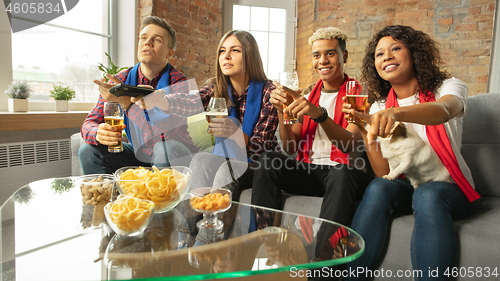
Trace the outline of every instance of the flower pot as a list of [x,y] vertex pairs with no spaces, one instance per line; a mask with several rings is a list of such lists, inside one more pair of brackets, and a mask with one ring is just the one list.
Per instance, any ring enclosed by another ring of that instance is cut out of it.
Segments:
[[8,102],[8,111],[11,112],[27,112],[28,110],[28,99],[10,99],[9,97]]
[[55,100],[56,104],[56,112],[68,112],[68,101],[66,100]]

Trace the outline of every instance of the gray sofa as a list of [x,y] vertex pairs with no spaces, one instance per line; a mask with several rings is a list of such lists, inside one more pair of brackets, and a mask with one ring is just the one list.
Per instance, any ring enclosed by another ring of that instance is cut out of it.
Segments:
[[[455,261],[458,277],[451,280],[495,280],[500,277],[500,212],[500,184],[497,180],[495,174],[500,172],[500,111],[498,107],[500,103],[500,93],[488,93],[469,97],[467,112],[464,120],[462,153],[472,172],[474,178],[476,189],[482,198],[473,202],[471,214],[465,219],[457,221],[454,224],[458,238],[458,250]],[[411,215],[404,215],[395,218],[391,226],[389,242],[383,258],[377,269],[386,271],[390,270],[395,275],[399,269],[404,274],[412,270],[410,254],[410,242],[414,219]],[[296,213],[318,217],[322,198],[316,197],[285,195],[284,210]],[[72,147],[72,169],[73,175],[81,175],[81,170],[78,158],[78,149],[82,142],[80,135],[76,134],[71,137]],[[241,202],[250,203],[251,191],[245,189],[240,198]],[[373,280],[412,280],[411,276],[398,278],[393,277],[377,277]],[[496,268],[497,276],[491,275],[486,277],[487,266],[492,274]],[[472,278],[466,276],[473,273]],[[480,277],[479,271],[483,273]]]
[[[455,258],[455,265],[458,270],[462,267],[462,274],[471,267],[476,275],[472,278],[465,276],[451,279],[455,280],[495,280],[500,277],[500,180],[497,182],[496,173],[500,173],[500,107],[500,93],[489,93],[470,97],[469,96],[463,130],[462,153],[472,172],[477,192],[483,197],[473,202],[471,214],[465,219],[457,221],[454,224],[458,238],[458,252]],[[414,220],[411,215],[395,217],[391,227],[389,241],[384,257],[377,269],[386,271],[391,270],[394,275],[398,270],[411,271],[410,242]],[[319,215],[322,198],[316,197],[285,195],[284,211],[314,216]],[[475,271],[482,269],[485,273],[485,267],[489,267],[492,272],[496,267],[498,276],[478,277]],[[250,203],[251,191],[246,189],[240,197],[241,202]],[[376,278],[373,280],[412,280],[412,278],[393,278],[383,277]]]

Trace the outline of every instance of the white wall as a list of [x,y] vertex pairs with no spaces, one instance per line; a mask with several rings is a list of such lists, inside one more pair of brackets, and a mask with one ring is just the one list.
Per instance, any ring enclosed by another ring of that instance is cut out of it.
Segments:
[[[116,45],[115,52],[116,64],[120,66],[131,66],[135,64],[135,60],[137,56],[136,44],[138,40],[137,32],[138,28],[137,20],[138,16],[137,10],[138,4],[138,0],[121,0],[116,2],[116,30]],[[136,7],[135,9],[131,9],[131,7]]]

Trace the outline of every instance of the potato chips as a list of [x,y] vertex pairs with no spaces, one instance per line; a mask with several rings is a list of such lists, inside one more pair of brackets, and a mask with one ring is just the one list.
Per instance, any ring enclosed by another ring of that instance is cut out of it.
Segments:
[[131,196],[119,195],[117,200],[107,205],[107,209],[109,218],[114,225],[118,228],[123,231],[134,231],[138,230],[146,224],[151,216],[155,206],[153,202],[142,200]]
[[161,170],[154,166],[152,171],[143,167],[132,169],[128,169],[119,176],[119,183],[122,190],[125,194],[142,199],[152,200],[156,205],[157,209],[161,209],[176,201],[180,200],[180,196],[187,187],[187,178],[181,173],[175,169],[165,168]]

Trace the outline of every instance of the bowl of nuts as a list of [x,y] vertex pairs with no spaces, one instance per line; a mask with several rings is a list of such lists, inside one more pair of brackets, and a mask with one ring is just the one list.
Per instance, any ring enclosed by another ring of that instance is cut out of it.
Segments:
[[112,174],[92,174],[81,176],[78,180],[82,197],[83,209],[81,221],[81,227],[84,229],[95,227],[99,227],[104,220],[104,206],[111,201],[111,198],[116,185],[116,182]]

